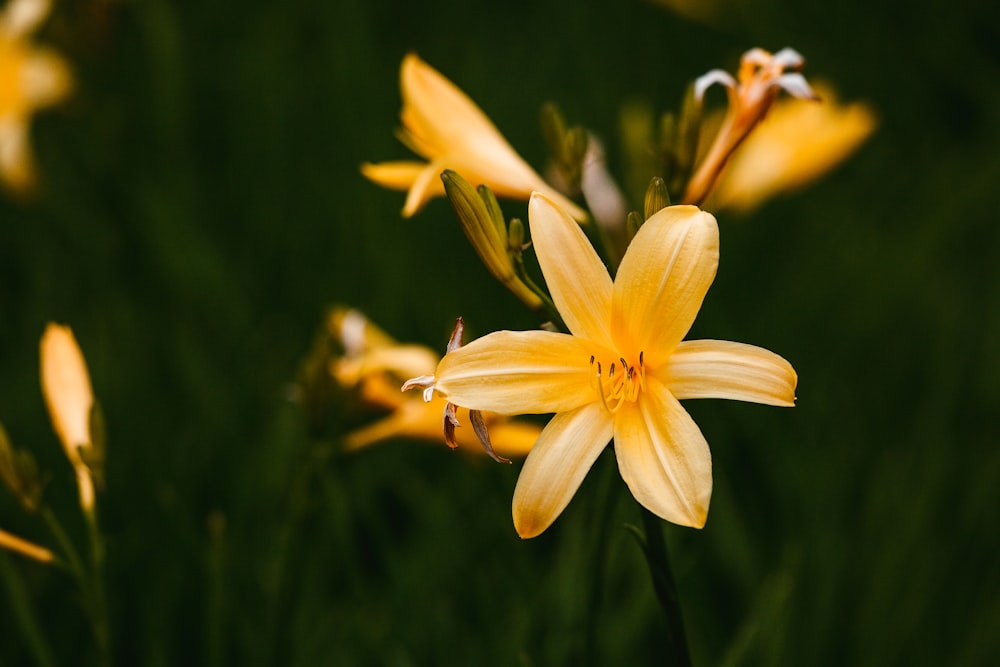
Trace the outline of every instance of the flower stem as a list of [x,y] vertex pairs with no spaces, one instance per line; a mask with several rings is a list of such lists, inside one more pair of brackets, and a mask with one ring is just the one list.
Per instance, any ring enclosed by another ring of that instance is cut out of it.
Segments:
[[25,640],[35,664],[41,667],[52,667],[56,664],[50,649],[42,633],[35,610],[32,605],[29,593],[25,590],[25,586],[18,573],[12,571],[13,567],[8,557],[4,554],[0,554],[0,572],[13,612],[15,622],[19,629],[21,635]]
[[88,528],[91,556],[92,594],[92,622],[99,655],[102,664],[110,664],[110,642],[108,617],[103,575],[104,563],[104,550],[102,537],[100,532],[96,508],[93,506],[84,512]]
[[599,612],[602,607],[605,573],[607,568],[608,550],[610,545],[609,528],[623,485],[618,474],[617,463],[614,458],[613,445],[609,445],[601,456],[604,460],[600,473],[599,510],[598,519],[594,533],[593,552],[593,570],[589,595],[586,605],[588,610],[584,634],[584,652],[582,664],[597,665],[602,663],[598,657]]
[[654,589],[667,621],[667,635],[668,651],[671,658],[670,664],[676,667],[690,667],[692,663],[687,645],[680,605],[662,532],[662,523],[660,519],[645,508],[640,508],[645,533],[644,537],[634,525],[627,527],[641,546],[647,561]]
[[95,511],[85,511],[91,545],[92,570],[89,576],[75,547],[57,518],[49,507],[43,507],[40,511],[40,515],[62,551],[70,572],[77,580],[84,598],[87,611],[90,617],[99,655],[100,664],[110,664],[107,611],[104,601],[103,578],[103,552]]

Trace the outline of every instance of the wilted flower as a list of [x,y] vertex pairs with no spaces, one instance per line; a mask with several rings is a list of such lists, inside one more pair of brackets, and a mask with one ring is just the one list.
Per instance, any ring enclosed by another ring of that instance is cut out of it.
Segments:
[[557,201],[578,221],[588,218],[583,210],[547,184],[514,150],[489,119],[467,95],[412,52],[403,59],[400,75],[402,98],[400,141],[429,162],[405,161],[362,164],[362,174],[383,187],[409,191],[402,213],[407,218],[419,211],[431,197],[445,195],[440,175],[446,168],[458,172],[473,186],[484,184],[499,196],[526,200],[534,190],[544,192]]
[[596,458],[612,438],[621,474],[636,499],[656,515],[678,524],[700,527],[705,523],[712,488],[711,457],[706,440],[678,400],[694,398],[724,398],[787,406],[793,405],[796,374],[786,360],[762,348],[726,341],[708,340],[682,341],[696,317],[718,265],[718,230],[715,218],[691,205],[662,208],[643,224],[626,251],[614,282],[582,230],[549,198],[535,193],[529,202],[529,223],[537,257],[554,302],[571,334],[537,331],[492,333],[446,354],[433,375],[410,381],[409,385],[423,387],[425,396],[437,393],[453,404],[505,414],[555,413],[524,464],[513,498],[514,527],[522,537],[534,537],[546,529],[565,508]]
[[877,121],[874,113],[866,103],[837,104],[835,93],[828,87],[816,85],[821,102],[787,99],[776,102],[769,114],[734,153],[709,197],[707,206],[715,210],[726,208],[748,211],[778,194],[796,189],[820,177],[846,159],[876,129]]
[[12,190],[23,191],[30,189],[36,180],[29,135],[31,115],[38,109],[55,104],[67,95],[72,85],[69,69],[61,56],[51,50],[30,44],[28,38],[47,17],[52,3],[48,0],[11,0],[0,14],[0,177]]
[[[433,372],[440,358],[431,350],[423,346],[397,343],[357,310],[336,309],[330,317],[331,331],[344,347],[345,355],[331,363],[330,372],[342,386],[356,389],[363,404],[388,412],[385,416],[344,436],[344,445],[347,450],[355,450],[393,438],[404,438],[440,442],[443,428],[442,416],[446,402],[442,398],[426,404],[419,396],[401,393],[399,388],[405,378]],[[498,453],[509,456],[523,456],[530,450],[541,430],[538,425],[519,420],[512,420],[493,414],[484,414],[484,418],[491,434],[493,445]],[[456,443],[464,449],[482,451],[481,443],[470,428],[456,430]],[[460,422],[469,423],[468,410],[456,415]]]
[[755,48],[743,53],[737,79],[721,69],[713,70],[695,80],[694,95],[700,101],[708,87],[717,83],[727,87],[728,107],[724,121],[707,153],[689,182],[682,201],[689,204],[701,204],[707,196],[730,156],[767,113],[781,89],[795,97],[814,100],[818,99],[805,78],[797,71],[804,63],[802,56],[792,49],[786,48],[773,55],[763,49]]
[[94,398],[87,366],[70,327],[49,323],[41,339],[40,348],[42,389],[53,426],[76,473],[79,487],[81,507],[88,512],[94,509],[94,484],[91,470],[85,459],[93,448],[91,432],[91,417],[94,406]]

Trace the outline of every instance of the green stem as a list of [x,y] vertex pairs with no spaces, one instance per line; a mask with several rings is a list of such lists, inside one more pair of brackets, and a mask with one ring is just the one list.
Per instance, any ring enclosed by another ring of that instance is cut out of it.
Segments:
[[89,576],[75,547],[57,518],[49,507],[43,507],[40,511],[43,520],[64,554],[70,573],[76,578],[84,598],[85,607],[90,617],[101,664],[110,664],[107,614],[106,610],[103,585],[103,550],[96,515],[92,512],[85,512],[87,520],[90,540],[92,568]]
[[598,658],[597,641],[599,630],[599,612],[602,606],[608,548],[610,544],[609,529],[620,492],[623,488],[618,475],[617,464],[614,458],[613,445],[609,445],[602,454],[602,458],[608,459],[608,452],[611,452],[611,462],[605,461],[600,474],[601,492],[598,497],[598,520],[594,534],[593,549],[593,571],[590,579],[591,585],[586,607],[588,611],[584,631],[584,649],[583,664],[597,665],[601,664]]
[[30,597],[17,573],[14,572],[10,559],[4,554],[0,554],[0,570],[8,596],[20,634],[25,640],[35,664],[41,667],[54,667],[55,663],[53,656],[42,634],[36,613],[31,603]]
[[534,282],[528,273],[523,261],[522,257],[517,257],[515,263],[516,273],[523,283],[535,294],[541,299],[545,313],[549,318],[554,326],[560,331],[569,331],[562,319],[557,309],[548,294]]
[[82,562],[76,549],[58,520],[50,508],[46,506],[41,508],[39,512],[50,533],[52,534],[63,554],[69,571],[77,580],[83,591],[86,599],[89,601],[90,596],[87,577]]
[[97,646],[102,664],[110,665],[110,635],[103,573],[104,569],[104,548],[95,506],[88,511],[84,512],[88,528],[88,534],[90,545],[92,585],[92,622]]
[[677,667],[690,667],[692,663],[687,645],[680,605],[662,532],[662,520],[643,507],[640,508],[645,535],[645,540],[633,531],[644,550],[654,589],[667,620],[667,638],[669,653],[672,657],[671,664]]

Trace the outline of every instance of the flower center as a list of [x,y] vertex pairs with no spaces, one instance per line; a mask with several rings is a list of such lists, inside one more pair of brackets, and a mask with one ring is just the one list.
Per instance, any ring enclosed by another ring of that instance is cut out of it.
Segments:
[[645,370],[643,352],[640,352],[636,363],[630,365],[623,356],[608,365],[604,364],[592,355],[589,360],[593,370],[593,382],[596,390],[605,408],[611,412],[616,412],[626,402],[632,402],[636,400],[640,393],[645,387]]

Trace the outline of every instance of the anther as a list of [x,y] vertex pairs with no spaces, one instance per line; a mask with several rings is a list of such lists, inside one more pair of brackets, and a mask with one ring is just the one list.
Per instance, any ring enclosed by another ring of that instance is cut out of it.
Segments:
[[609,373],[609,378],[613,377],[614,376],[615,368],[615,363],[613,362],[610,368]]

